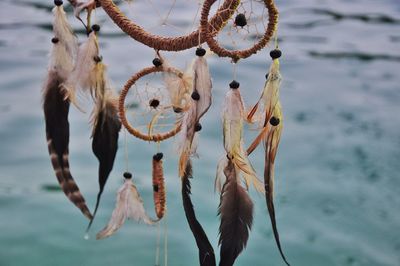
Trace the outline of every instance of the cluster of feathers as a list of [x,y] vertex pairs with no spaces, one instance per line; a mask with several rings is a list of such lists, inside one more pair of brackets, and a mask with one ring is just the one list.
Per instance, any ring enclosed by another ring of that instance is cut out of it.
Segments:
[[[68,23],[62,4],[58,5],[53,10],[55,19],[53,25],[54,35],[47,78],[43,92],[43,106],[45,117],[46,135],[51,162],[60,186],[65,194],[81,211],[90,221],[87,230],[89,230],[96,215],[107,180],[113,168],[115,158],[118,148],[118,139],[121,123],[118,116],[117,101],[106,74],[106,68],[100,55],[97,33],[100,27],[92,27],[85,42],[79,45],[77,39]],[[238,82],[233,81],[225,97],[222,115],[224,149],[226,153],[218,163],[214,189],[220,193],[220,204],[218,210],[221,222],[219,228],[220,266],[232,266],[236,259],[246,246],[253,221],[253,203],[247,191],[252,185],[257,192],[265,195],[266,201],[277,246],[285,263],[289,265],[283,253],[276,224],[274,204],[274,165],[283,126],[283,120],[279,94],[281,80],[278,57],[273,58],[266,83],[259,99],[250,111],[246,113]],[[201,129],[200,120],[210,108],[212,101],[212,83],[205,55],[206,51],[199,47],[196,52],[197,56],[187,71],[179,75],[171,73],[169,64],[164,60],[162,64],[165,84],[174,111],[180,114],[179,122],[181,129],[180,136],[178,173],[181,180],[183,206],[187,220],[199,250],[200,265],[216,266],[214,251],[200,223],[197,219],[191,199],[191,187],[190,180],[193,176],[192,157],[196,155],[198,133]],[[91,116],[92,128],[92,150],[99,162],[98,176],[99,190],[93,214],[89,210],[77,184],[71,174],[69,164],[69,127],[68,114],[71,103],[80,110],[84,111],[78,99],[81,94],[91,95],[95,106]],[[124,223],[127,218],[153,225],[162,219],[166,211],[166,200],[163,167],[162,152],[153,156],[152,167],[154,201],[156,218],[152,218],[146,213],[142,199],[128,172],[124,174],[125,181],[117,194],[116,205],[108,223],[97,235],[97,240],[112,236]],[[262,142],[265,150],[264,183],[259,179],[248,157]],[[246,150],[243,139],[243,126],[245,122],[259,124],[260,132]],[[90,24],[90,14],[96,4],[95,0],[83,2],[73,1],[77,18],[84,8],[88,11],[87,28]]]
[[[113,166],[118,146],[118,139],[121,123],[119,119],[115,96],[106,75],[106,68],[99,53],[99,48],[96,30],[92,30],[85,42],[78,46],[78,41],[69,24],[61,1],[55,1],[53,29],[54,35],[47,78],[43,92],[43,105],[46,127],[46,135],[51,161],[58,181],[64,193],[81,211],[90,221],[89,228],[93,220],[98,208],[102,193]],[[89,210],[79,189],[70,172],[68,156],[69,136],[69,125],[68,118],[69,108],[71,103],[81,109],[76,96],[78,92],[85,94],[89,92],[94,102],[94,109],[91,116],[92,124],[92,149],[99,162],[98,178],[99,182],[99,190],[93,215]]]

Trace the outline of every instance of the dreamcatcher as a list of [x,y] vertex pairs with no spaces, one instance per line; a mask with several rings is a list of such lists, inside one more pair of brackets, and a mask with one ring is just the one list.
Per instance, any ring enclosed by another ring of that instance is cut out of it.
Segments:
[[[278,12],[273,0],[227,0],[223,1],[205,0],[201,5],[201,15],[198,29],[189,34],[176,37],[165,37],[152,34],[125,16],[112,0],[69,1],[74,8],[74,14],[83,24],[87,32],[87,39],[79,47],[77,40],[70,27],[61,0],[55,0],[52,47],[47,80],[43,94],[47,141],[52,164],[57,178],[64,193],[81,211],[89,219],[88,232],[95,217],[109,175],[112,170],[118,147],[119,132],[122,126],[134,137],[154,144],[157,150],[151,160],[155,219],[147,213],[132,174],[128,170],[123,174],[124,182],[117,194],[116,205],[109,222],[97,235],[97,240],[112,236],[124,223],[126,219],[133,219],[151,225],[157,224],[165,216],[167,209],[163,162],[164,154],[159,151],[159,143],[176,136],[179,161],[177,171],[181,181],[181,189],[184,211],[199,250],[199,265],[216,265],[214,250],[196,216],[191,198],[191,187],[190,180],[193,176],[192,158],[197,156],[196,149],[202,127],[201,123],[212,103],[212,82],[206,58],[212,53],[220,57],[230,57],[233,67],[233,77],[223,103],[222,120],[224,154],[218,163],[215,186],[220,195],[219,215],[221,221],[219,231],[220,265],[233,265],[236,259],[246,246],[253,221],[253,203],[248,191],[253,188],[265,197],[276,242],[283,259],[288,264],[281,247],[276,223],[273,199],[275,159],[282,131],[283,121],[279,93],[281,78],[279,70],[279,60],[281,53],[278,47],[277,36]],[[156,51],[151,65],[135,73],[126,83],[118,97],[111,87],[100,51],[98,34],[100,26],[92,23],[92,11],[101,7],[127,35]],[[69,129],[68,112],[71,103],[79,109],[83,110],[78,97],[83,94],[91,95],[95,106],[91,116],[92,126],[92,150],[99,162],[98,178],[99,190],[93,215],[89,210],[81,193],[70,172],[68,158]],[[249,111],[245,106],[241,93],[240,84],[236,79],[237,65],[243,60],[262,50],[275,36],[275,48],[269,53],[272,60],[260,98]],[[181,51],[196,47],[193,61],[186,70],[179,70],[170,64],[160,51]],[[248,156],[262,143],[265,149],[264,180],[260,179]],[[259,134],[246,149],[244,141],[244,123],[254,124]],[[206,42],[209,52],[203,47]],[[210,16],[212,9],[216,13]]]

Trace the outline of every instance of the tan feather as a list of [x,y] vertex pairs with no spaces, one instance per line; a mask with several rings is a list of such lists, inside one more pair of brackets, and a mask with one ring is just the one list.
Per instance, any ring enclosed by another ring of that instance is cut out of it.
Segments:
[[102,239],[110,236],[114,234],[124,223],[126,219],[133,219],[139,222],[141,221],[147,224],[152,225],[156,222],[146,214],[143,204],[143,201],[137,189],[133,183],[131,179],[125,179],[124,183],[118,192],[116,205],[109,222],[105,228],[99,232],[96,236],[97,239]]
[[179,151],[180,155],[179,162],[179,176],[183,178],[185,171],[188,160],[192,154],[196,152],[193,148],[194,146],[192,145],[195,133],[195,126],[197,122],[196,114],[197,114],[196,102],[193,100],[191,100],[192,104],[190,106],[188,111],[184,115],[182,122],[182,128],[180,134],[180,144]]
[[226,94],[223,111],[223,125],[224,147],[227,153],[227,155],[232,161],[241,171],[245,180],[247,187],[252,183],[257,191],[262,192],[264,191],[262,183],[258,178],[247,156],[247,153],[244,148],[243,139],[244,104],[240,92],[239,88],[235,89],[230,89]]

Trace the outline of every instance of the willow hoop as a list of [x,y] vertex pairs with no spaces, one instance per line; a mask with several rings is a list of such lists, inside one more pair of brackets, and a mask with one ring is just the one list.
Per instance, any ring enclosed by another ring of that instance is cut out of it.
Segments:
[[208,18],[211,7],[217,0],[205,0],[202,10],[201,14],[200,25],[201,35],[206,37],[206,41],[210,49],[220,57],[230,57],[235,63],[240,59],[246,58],[256,53],[267,45],[271,38],[275,33],[278,21],[279,14],[277,9],[273,0],[263,0],[264,3],[268,11],[269,20],[263,36],[258,42],[251,47],[246,49],[240,50],[229,50],[221,47],[211,34],[209,34]]
[[152,73],[161,72],[167,71],[180,77],[184,74],[177,69],[171,67],[165,70],[160,66],[156,67],[157,66],[148,67],[143,69],[139,72],[133,75],[126,83],[120,94],[118,107],[119,111],[119,115],[122,123],[129,133],[138,138],[147,141],[160,142],[176,135],[181,129],[181,123],[177,123],[172,130],[163,133],[155,134],[146,134],[141,132],[133,127],[126,118],[125,105],[126,96],[130,89],[135,83],[138,80],[142,77]]
[[[187,35],[176,37],[165,37],[149,33],[125,16],[119,8],[114,4],[113,0],[97,0],[108,15],[121,29],[123,31],[134,39],[156,50],[165,51],[180,51],[192,48],[206,41],[206,39],[199,29]],[[217,35],[218,31],[223,27],[226,22],[233,14],[239,4],[240,0],[225,0],[224,2],[217,12],[211,19],[209,23],[210,28],[216,30],[210,33],[214,36]]]

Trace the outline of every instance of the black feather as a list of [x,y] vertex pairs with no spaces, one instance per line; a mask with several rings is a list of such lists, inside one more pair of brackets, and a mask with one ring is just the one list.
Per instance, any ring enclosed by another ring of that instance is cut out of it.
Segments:
[[[264,179],[265,193],[266,202],[268,210],[272,228],[274,236],[277,246],[282,258],[286,264],[286,265],[290,266],[283,252],[281,245],[278,231],[276,221],[273,197],[273,179],[272,181],[273,175],[273,164],[274,160],[273,156],[270,152],[269,147],[265,153]],[[271,146],[268,140],[272,141],[272,137],[269,137],[267,141],[267,146]]]
[[191,189],[190,178],[192,178],[192,165],[190,159],[187,163],[184,175],[182,178],[182,196],[184,209],[187,220],[190,228],[196,241],[197,246],[199,250],[199,261],[201,266],[216,266],[215,257],[213,248],[208,239],[208,238],[201,225],[198,221],[196,217],[192,202],[190,197]]
[[84,199],[70,172],[68,158],[69,152],[68,148],[69,142],[69,125],[68,116],[70,104],[69,101],[64,99],[64,95],[60,86],[62,79],[58,76],[56,72],[49,71],[47,83],[45,87],[43,98],[44,98],[43,105],[46,129],[46,136],[48,143],[49,154],[51,157],[51,161],[61,188],[65,194],[81,211],[89,220],[93,217],[87,207]]
[[218,212],[220,216],[221,222],[219,229],[220,235],[219,241],[220,249],[220,266],[229,266],[233,265],[236,259],[246,246],[252,225],[253,217],[253,204],[246,190],[238,183],[237,172],[233,164],[230,160],[224,171],[226,177],[226,181],[222,189],[221,196],[221,200]]
[[118,142],[119,132],[121,128],[121,123],[118,116],[118,112],[116,108],[112,103],[108,102],[103,110],[100,110],[96,118],[95,127],[93,133],[92,149],[99,162],[98,178],[99,184],[99,191],[97,197],[93,218],[88,225],[87,231],[89,230],[97,212],[102,194],[109,175],[112,170],[118,147]]

